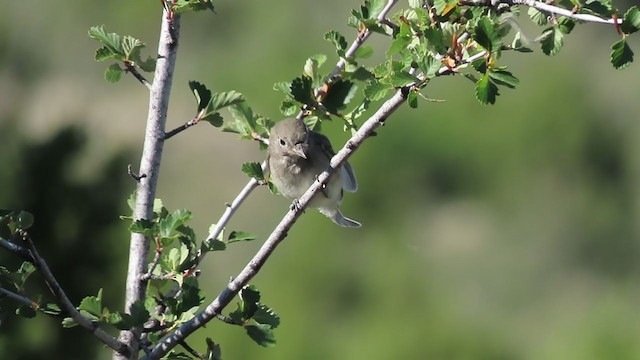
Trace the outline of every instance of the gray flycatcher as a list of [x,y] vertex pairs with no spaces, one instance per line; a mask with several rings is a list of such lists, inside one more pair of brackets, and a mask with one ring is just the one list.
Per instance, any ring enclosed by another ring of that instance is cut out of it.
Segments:
[[[278,122],[271,129],[267,154],[267,166],[271,179],[281,194],[290,199],[299,199],[313,183],[321,173],[329,167],[331,159],[335,154],[327,137],[319,133],[309,130],[302,121],[295,118],[288,118]],[[308,205],[317,209],[335,223],[344,227],[361,227],[360,223],[346,217],[340,212],[339,207],[344,191],[353,192],[357,191],[357,182],[352,167],[346,161],[330,178],[325,188],[314,196]]]

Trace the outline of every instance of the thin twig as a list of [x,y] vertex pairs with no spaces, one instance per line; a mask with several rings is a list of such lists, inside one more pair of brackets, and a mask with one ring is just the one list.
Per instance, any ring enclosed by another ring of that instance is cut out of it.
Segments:
[[13,292],[6,289],[2,287],[0,287],[0,298],[5,297],[22,304],[27,306],[33,309],[37,309],[38,307],[37,303],[32,300],[29,298],[19,294]]
[[203,359],[204,360],[206,357],[198,352],[190,346],[184,341],[183,341],[179,344],[192,355],[199,359]]
[[24,260],[33,263],[34,261],[29,252],[28,249],[25,248],[8,240],[0,238],[0,247],[2,247],[16,255],[20,257]]
[[146,86],[148,90],[151,90],[152,86],[152,84],[148,81],[144,77],[137,69],[135,66],[135,64],[130,61],[124,61],[124,64],[126,68],[126,71],[130,73],[141,83]]
[[187,129],[199,123],[200,119],[199,116],[188,121],[174,129],[164,134],[164,140],[168,140],[170,138]]
[[27,233],[23,233],[23,238],[26,243],[30,253],[34,260],[34,264],[42,275],[45,281],[57,299],[59,304],[71,317],[78,324],[88,330],[101,341],[106,345],[115,351],[125,356],[129,355],[129,350],[126,344],[119,341],[107,333],[86,317],[81,314],[72,303],[58,282],[49,268],[46,262],[39,254],[33,242]]

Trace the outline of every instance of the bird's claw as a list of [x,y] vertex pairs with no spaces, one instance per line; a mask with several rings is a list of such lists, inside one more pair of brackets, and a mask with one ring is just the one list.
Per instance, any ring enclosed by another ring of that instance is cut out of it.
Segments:
[[291,204],[290,209],[295,211],[299,211],[302,210],[304,212],[301,208],[300,204],[298,199],[294,199]]

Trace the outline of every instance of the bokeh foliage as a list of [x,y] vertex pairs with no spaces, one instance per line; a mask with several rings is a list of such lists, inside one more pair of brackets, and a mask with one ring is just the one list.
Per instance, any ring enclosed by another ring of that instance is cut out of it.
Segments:
[[[242,330],[213,323],[195,337],[211,337],[223,345],[224,358],[335,358],[370,359],[407,358],[542,358],[561,359],[638,358],[640,349],[635,338],[640,323],[635,306],[639,297],[638,158],[640,130],[634,93],[639,73],[634,64],[622,73],[610,68],[608,53],[617,36],[612,28],[583,25],[566,37],[564,50],[553,59],[535,53],[522,57],[503,56],[520,79],[518,91],[504,91],[494,109],[477,106],[470,81],[446,78],[429,86],[427,95],[447,102],[422,104],[417,111],[402,110],[351,160],[358,172],[361,190],[345,199],[345,206],[365,223],[360,233],[338,229],[310,210],[256,280],[264,298],[284,318],[278,330],[278,346],[266,350],[249,342]],[[119,307],[128,236],[116,216],[126,211],[125,163],[135,163],[137,156],[120,157],[109,171],[96,171],[91,185],[79,185],[72,167],[74,154],[97,155],[88,149],[101,135],[101,127],[118,126],[118,133],[109,135],[124,146],[139,146],[140,130],[146,103],[138,107],[118,99],[132,120],[106,122],[104,115],[86,108],[114,106],[114,92],[143,93],[144,89],[129,78],[130,88],[103,84],[100,65],[91,66],[93,43],[79,41],[65,51],[55,51],[38,36],[37,20],[20,42],[10,17],[0,28],[4,51],[0,85],[10,89],[15,122],[2,110],[3,140],[2,207],[24,207],[52,223],[33,236],[45,243],[61,232],[64,246],[52,241],[41,248],[57,275],[69,274],[72,300],[94,293],[101,287],[109,288],[109,307]],[[186,18],[173,106],[175,125],[193,115],[185,80],[210,76],[217,89],[237,89],[250,99],[253,107],[277,119],[280,96],[270,86],[299,72],[309,55],[334,51],[322,38],[328,29],[337,28],[350,40],[350,29],[342,24],[353,4],[321,4],[270,4],[269,11],[287,21],[264,21],[264,8],[249,4],[221,4],[216,15]],[[242,162],[262,159],[252,146],[204,126],[183,134],[167,150],[159,195],[174,207],[192,207],[197,234],[202,234],[246,179],[239,170]],[[126,27],[151,45],[158,13],[150,14],[151,2],[90,5],[42,7],[42,16],[15,2],[7,9],[55,23],[53,38],[83,38],[89,25],[106,22],[111,29]],[[64,358],[109,357],[109,353],[80,329],[60,330],[57,324],[44,317],[13,327],[9,318],[1,326],[1,358],[41,358],[43,354]],[[36,145],[28,129],[43,128],[52,133],[59,131],[27,116],[28,99],[51,110],[52,122],[60,122],[60,104],[34,96],[55,76],[82,78],[102,95],[74,106],[89,116],[68,121],[88,127],[88,148],[78,145],[76,130],[44,137],[57,146]],[[241,227],[265,236],[288,205],[262,192],[236,219]],[[209,262],[203,271],[207,299],[211,299],[252,253],[250,246]],[[337,145],[341,126],[330,123],[323,127]],[[260,57],[260,68],[247,68],[237,57]],[[46,49],[53,60],[42,64],[34,49]],[[110,7],[126,5],[130,12],[118,12]]]

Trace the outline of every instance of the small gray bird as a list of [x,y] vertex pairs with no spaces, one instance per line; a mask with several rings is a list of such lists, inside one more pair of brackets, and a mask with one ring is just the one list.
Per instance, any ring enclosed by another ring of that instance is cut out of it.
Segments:
[[[329,167],[330,160],[335,154],[327,137],[319,133],[309,130],[302,121],[294,118],[288,118],[280,121],[272,127],[269,140],[267,163],[271,179],[281,194],[290,199],[299,199],[313,183],[321,173]],[[360,223],[344,216],[338,209],[343,196],[343,191],[353,192],[357,191],[357,180],[350,164],[345,162],[330,178],[325,188],[310,201],[309,206],[316,208],[335,223],[344,227],[361,227]]]

